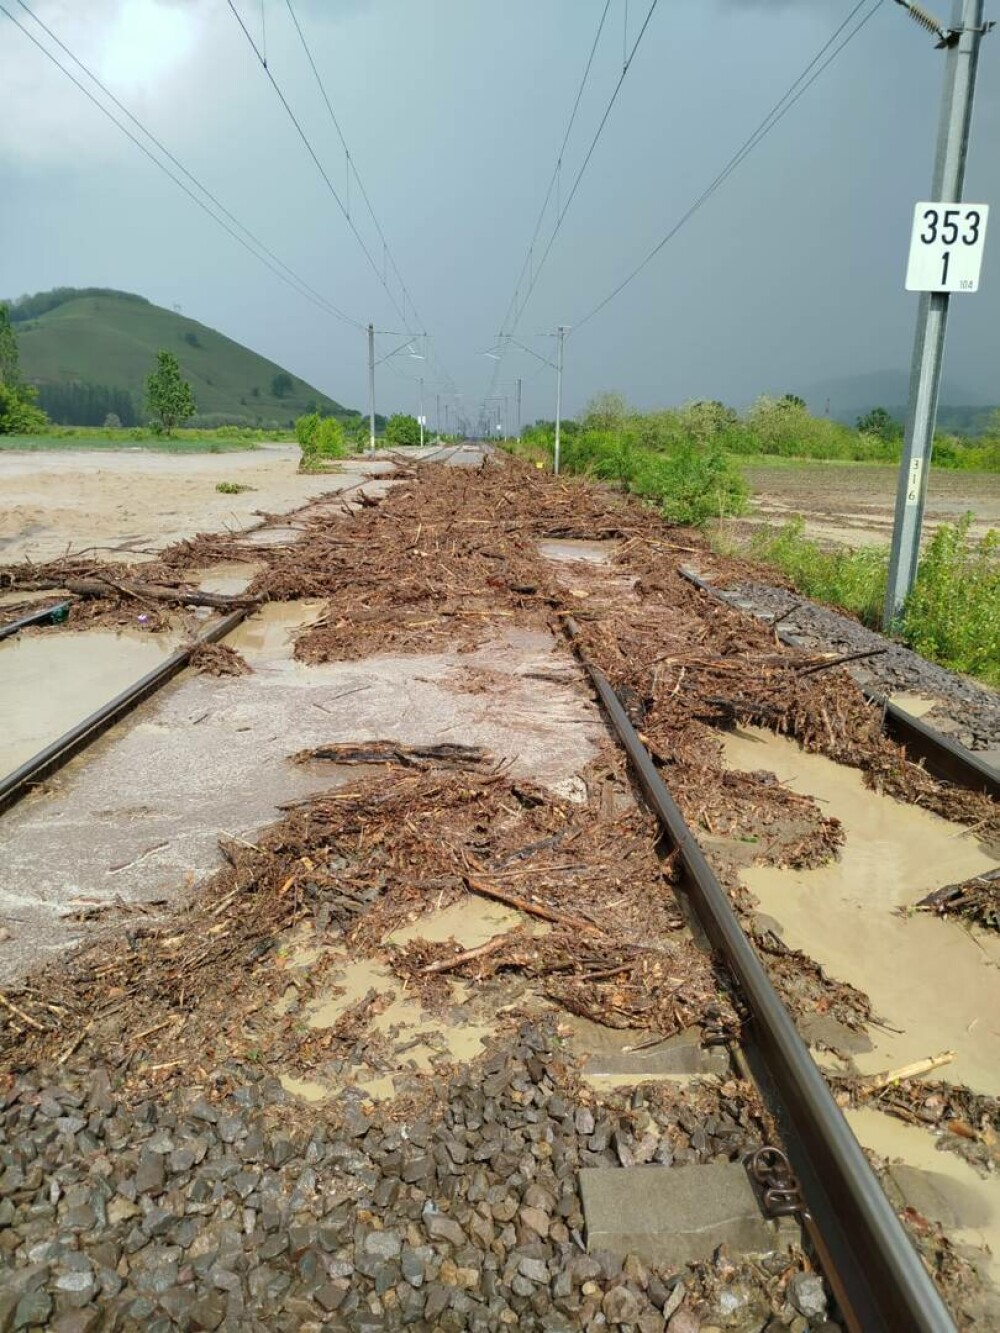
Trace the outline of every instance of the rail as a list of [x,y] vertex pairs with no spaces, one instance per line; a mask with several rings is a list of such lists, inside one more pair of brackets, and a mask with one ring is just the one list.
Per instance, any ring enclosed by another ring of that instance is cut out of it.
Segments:
[[[877,691],[862,689],[869,702],[883,711],[883,725],[886,732],[905,747],[910,755],[923,761],[929,773],[949,783],[985,793],[995,800],[1000,800],[1000,771],[980,757],[907,712]],[[694,572],[682,566],[679,572],[687,581],[717,601],[731,607],[732,603],[724,594]],[[801,647],[801,642],[793,632],[775,625],[774,632],[785,646]]]
[[644,795],[675,851],[684,876],[684,893],[711,944],[736,981],[751,1015],[744,1041],[750,1067],[775,1110],[808,1211],[803,1218],[841,1308],[856,1333],[954,1333],[955,1325],[860,1147],[737,918],[729,900],[605,675],[584,653],[578,624],[567,618],[566,629],[581,662],[588,673],[614,731],[625,750]]

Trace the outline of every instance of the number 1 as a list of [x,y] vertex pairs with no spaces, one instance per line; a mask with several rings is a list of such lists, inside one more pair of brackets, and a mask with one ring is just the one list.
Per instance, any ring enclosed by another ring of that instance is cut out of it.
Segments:
[[943,267],[941,285],[944,286],[947,284],[950,259],[950,251],[946,250],[943,257]]

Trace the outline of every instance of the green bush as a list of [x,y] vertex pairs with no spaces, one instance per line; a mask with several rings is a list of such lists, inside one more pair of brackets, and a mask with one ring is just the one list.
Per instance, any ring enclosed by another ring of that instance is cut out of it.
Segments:
[[902,632],[908,643],[921,654],[1000,686],[1000,533],[991,530],[979,543],[969,537],[972,514],[966,514],[955,526],[945,525],[937,531],[920,563],[917,581],[904,609]]
[[0,381],[0,435],[38,434],[43,432],[49,423],[45,414],[34,402],[31,389],[16,389]]
[[296,437],[302,451],[302,466],[319,466],[324,460],[346,457],[348,453],[343,426],[336,418],[330,417],[321,418],[316,412],[297,419],[295,426]]
[[[997,686],[1000,682],[1000,534],[992,531],[979,543],[969,536],[971,515],[967,515],[956,525],[944,525],[937,531],[921,559],[915,584],[905,606],[899,629],[904,642],[929,659]],[[880,625],[887,581],[888,548],[826,549],[804,536],[801,517],[778,529],[766,528],[757,532],[742,549],[745,554],[786,574],[800,593],[852,612],[871,627]]]
[[385,435],[387,442],[395,446],[420,446],[421,430],[418,420],[413,416],[398,413],[391,416],[386,424]]

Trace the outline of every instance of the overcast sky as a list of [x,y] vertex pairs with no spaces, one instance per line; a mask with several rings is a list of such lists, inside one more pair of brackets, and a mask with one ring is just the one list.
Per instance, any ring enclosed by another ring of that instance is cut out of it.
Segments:
[[[643,407],[710,396],[741,404],[763,391],[805,391],[826,379],[908,367],[917,298],[902,289],[913,202],[928,196],[944,56],[897,5],[885,0],[874,17],[759,147],[627,290],[567,340],[565,397],[571,413],[598,389],[618,389]],[[481,354],[495,346],[606,0],[292,0],[355,161],[416,308],[406,319],[431,333],[436,355],[474,415],[497,363]],[[118,287],[173,306],[262,352],[351,406],[367,401],[366,346],[361,331],[315,308],[247,254],[145,157],[0,13],[0,294],[12,296],[58,285]],[[554,356],[553,327],[578,324],[682,215],[854,7],[854,0],[660,0],[516,332],[542,357]],[[28,0],[32,9],[244,224],[319,292],[360,323],[398,331],[401,320],[290,122],[225,0]],[[234,0],[339,193],[345,194],[345,160],[282,0]],[[946,373],[978,397],[1000,402],[1000,217],[997,213],[979,294],[954,298]],[[624,41],[634,42],[650,0],[613,0],[560,174],[559,200],[565,199],[622,68]],[[966,198],[998,203],[1000,177],[1000,31],[984,41]],[[437,363],[403,353],[379,367],[379,410],[417,410],[417,377],[424,374],[429,399],[443,385]],[[499,367],[497,393],[524,377],[524,419],[553,414],[554,377],[543,363],[515,351]],[[382,244],[351,180],[351,215],[381,270]],[[18,0],[1,0],[28,28],[33,24]],[[543,249],[554,222],[555,198],[539,233]],[[388,334],[379,338],[380,356],[401,342]],[[950,0],[927,0],[948,18]]]

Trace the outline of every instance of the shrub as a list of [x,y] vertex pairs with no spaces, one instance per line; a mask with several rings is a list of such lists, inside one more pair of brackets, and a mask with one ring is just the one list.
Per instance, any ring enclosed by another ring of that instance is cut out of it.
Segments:
[[48,423],[45,413],[35,405],[32,391],[24,388],[16,389],[0,381],[0,435],[11,434],[37,434],[44,431]]
[[902,632],[907,641],[921,654],[1000,686],[1000,533],[992,530],[978,543],[969,536],[972,514],[967,514],[955,525],[944,525],[937,531],[920,563],[917,579],[903,611]]
[[318,466],[325,459],[346,457],[348,452],[342,424],[334,417],[321,418],[318,414],[314,413],[298,418],[295,424],[295,433],[302,452],[302,466]]
[[216,491],[223,494],[241,494],[253,490],[253,487],[243,484],[227,481],[221,481],[216,484]]
[[388,442],[395,446],[419,446],[421,435],[420,425],[415,417],[405,414],[398,413],[391,416],[386,424],[385,437]]

